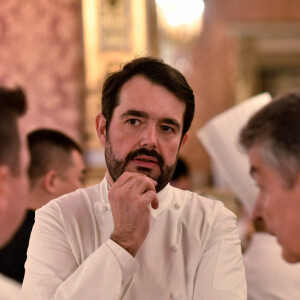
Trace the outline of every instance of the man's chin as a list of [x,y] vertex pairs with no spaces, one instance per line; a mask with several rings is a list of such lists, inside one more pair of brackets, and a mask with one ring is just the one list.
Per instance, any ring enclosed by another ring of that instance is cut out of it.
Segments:
[[137,169],[136,167],[136,172],[144,174],[151,178],[153,177],[152,173],[153,173],[151,169],[149,168],[142,167],[138,167]]
[[150,168],[144,167],[128,167],[130,168],[125,168],[125,171],[139,173],[143,174],[147,176],[156,181],[157,181],[158,177],[159,179],[160,174],[155,174],[154,170]]
[[298,255],[294,254],[287,250],[288,249],[283,248],[282,251],[282,256],[286,262],[293,264],[295,263],[299,263],[300,261],[300,254]]

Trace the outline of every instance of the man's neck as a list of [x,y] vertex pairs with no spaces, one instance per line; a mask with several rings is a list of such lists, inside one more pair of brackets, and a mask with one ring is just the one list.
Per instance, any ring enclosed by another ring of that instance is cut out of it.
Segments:
[[107,187],[108,189],[109,190],[113,184],[114,183],[113,180],[110,175],[108,171],[107,170],[106,174],[105,174],[108,185]]
[[37,187],[34,187],[30,192],[28,197],[28,209],[35,210],[41,207],[47,203],[52,199],[51,196],[41,189]]

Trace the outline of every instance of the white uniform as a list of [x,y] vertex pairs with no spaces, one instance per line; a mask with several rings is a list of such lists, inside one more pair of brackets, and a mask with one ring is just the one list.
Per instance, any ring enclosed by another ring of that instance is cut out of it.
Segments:
[[12,279],[7,277],[0,273],[0,300],[20,300],[21,298],[21,287],[20,283]]
[[151,230],[135,258],[109,238],[113,230],[113,221],[108,198],[107,180],[105,178],[101,183],[92,187],[78,190],[52,201],[36,212],[36,222],[33,229],[29,245],[23,289],[24,299],[33,300],[37,299],[94,300],[157,300],[174,299],[225,300],[246,299],[246,287],[244,269],[235,215],[224,207],[221,202],[207,199],[189,191],[183,191],[167,185],[158,195],[159,207],[156,211],[151,208]]
[[265,233],[260,233],[256,232],[253,236],[249,247],[244,256],[244,261],[246,272],[246,276],[248,288],[248,300],[299,300],[300,298],[300,264],[289,264],[281,257],[281,248],[275,237]]

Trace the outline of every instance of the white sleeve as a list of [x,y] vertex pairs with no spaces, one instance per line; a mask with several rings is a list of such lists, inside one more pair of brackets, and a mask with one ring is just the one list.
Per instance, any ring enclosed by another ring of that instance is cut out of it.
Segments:
[[243,261],[240,242],[236,225],[236,219],[235,215],[226,209],[220,210],[210,233],[210,237],[202,257],[197,271],[194,295],[194,300],[214,300],[218,299],[223,300],[247,300],[247,291]]
[[80,300],[85,299],[94,300],[115,300],[120,299],[130,284],[133,275],[137,270],[139,266],[136,260],[124,249],[111,240],[107,241],[78,266],[78,264],[68,242],[62,222],[51,214],[39,213],[38,211],[31,236],[27,256],[27,260],[25,266],[25,276],[22,289],[22,293],[23,299],[30,300]]

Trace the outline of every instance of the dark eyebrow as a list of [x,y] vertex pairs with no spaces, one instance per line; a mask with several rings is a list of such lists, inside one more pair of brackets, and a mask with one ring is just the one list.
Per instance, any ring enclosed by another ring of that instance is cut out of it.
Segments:
[[[129,110],[125,112],[120,116],[123,118],[124,118],[132,116],[145,118],[149,118],[149,115],[146,113],[142,111],[133,110]],[[179,130],[180,129],[180,125],[178,121],[174,119],[170,118],[162,118],[160,121],[169,125],[171,125],[175,127]]]
[[162,119],[162,122],[167,124],[175,126],[179,131],[180,127],[180,124],[174,119],[169,118],[166,118]]
[[121,117],[124,118],[130,116],[142,117],[147,118],[148,116],[148,114],[144,112],[135,110],[129,110],[125,112],[124,112]]

